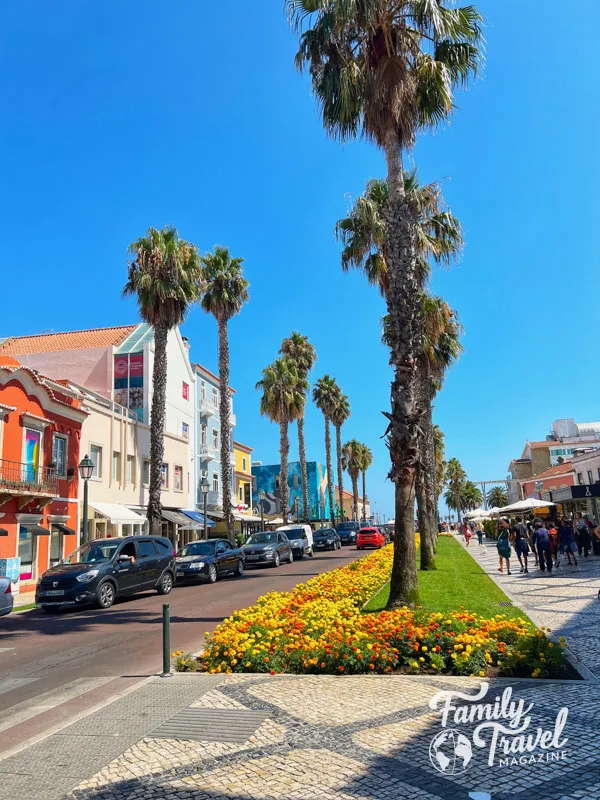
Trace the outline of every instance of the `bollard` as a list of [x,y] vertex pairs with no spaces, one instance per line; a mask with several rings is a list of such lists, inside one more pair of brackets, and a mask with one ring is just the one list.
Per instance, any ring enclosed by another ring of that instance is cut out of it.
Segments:
[[163,672],[161,673],[161,677],[172,677],[171,666],[170,643],[170,608],[169,604],[163,604],[163,619],[162,628],[163,650]]

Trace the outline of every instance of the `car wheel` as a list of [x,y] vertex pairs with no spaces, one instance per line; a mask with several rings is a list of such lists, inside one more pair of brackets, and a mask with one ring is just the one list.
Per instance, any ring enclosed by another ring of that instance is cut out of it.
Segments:
[[209,567],[208,575],[208,579],[209,583],[213,584],[216,583],[217,579],[217,570],[215,565],[213,564],[212,563]]
[[173,577],[171,573],[167,571],[162,576],[157,587],[157,591],[159,595],[166,595],[170,593],[173,587]]
[[290,548],[289,558],[288,559],[288,563],[292,564],[294,560],[294,557],[293,552]]
[[335,544],[329,545],[327,549],[331,551],[335,551],[336,547]]
[[304,552],[301,550],[298,555],[297,558],[298,560],[302,560],[304,557]]
[[97,594],[97,603],[100,608],[107,609],[113,605],[116,597],[115,586],[109,581],[105,581],[98,587]]
[[273,560],[273,567],[277,568],[280,564],[280,557],[278,552],[277,551],[274,555]]
[[235,571],[235,575],[238,577],[242,577],[244,573],[244,565],[242,559],[238,560],[237,566]]

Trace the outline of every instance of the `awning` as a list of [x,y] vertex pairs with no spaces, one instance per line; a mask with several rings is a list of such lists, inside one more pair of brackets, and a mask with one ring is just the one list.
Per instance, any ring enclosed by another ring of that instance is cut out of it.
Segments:
[[34,535],[37,536],[41,535],[48,536],[50,535],[50,530],[46,529],[39,525],[35,524],[27,523],[29,524],[22,524],[22,528],[23,527]]
[[141,516],[130,509],[122,505],[98,502],[90,502],[90,506],[96,511],[108,519],[113,524],[142,524],[146,522],[146,518]]
[[261,517],[250,514],[246,514],[234,511],[233,514],[234,519],[238,521],[255,522],[261,522]]
[[0,537],[8,536],[8,530],[4,529],[5,528],[0,528]]
[[[193,510],[182,510],[182,513],[188,517],[192,520],[200,524],[203,529],[204,526],[204,518],[203,514]],[[207,517],[207,527],[214,527],[214,523],[209,519]]]
[[162,515],[164,519],[177,525],[184,530],[199,530],[203,529],[203,524],[192,520],[185,514],[180,511],[175,510],[163,509],[162,511]]
[[73,529],[62,523],[51,522],[53,527],[59,530],[62,534],[67,535],[74,535],[77,533]]

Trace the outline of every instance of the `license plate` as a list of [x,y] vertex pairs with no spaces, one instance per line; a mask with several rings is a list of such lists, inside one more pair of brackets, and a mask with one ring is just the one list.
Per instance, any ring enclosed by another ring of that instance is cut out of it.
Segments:
[[64,594],[64,590],[49,590],[45,592],[46,597],[47,596],[63,596]]
[[185,577],[185,572],[183,571],[177,571],[176,573],[176,577]]
[[248,555],[244,558],[246,558],[246,560],[252,560],[250,561],[258,560],[260,556],[256,555]]

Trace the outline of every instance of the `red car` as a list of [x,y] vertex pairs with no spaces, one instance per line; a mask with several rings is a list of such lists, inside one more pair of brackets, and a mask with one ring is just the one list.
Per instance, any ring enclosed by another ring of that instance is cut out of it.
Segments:
[[368,547],[379,548],[383,547],[385,543],[385,537],[376,527],[362,528],[358,533],[356,543],[357,549],[361,550]]

